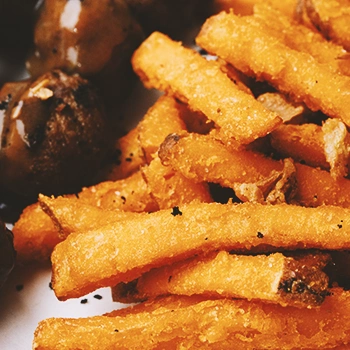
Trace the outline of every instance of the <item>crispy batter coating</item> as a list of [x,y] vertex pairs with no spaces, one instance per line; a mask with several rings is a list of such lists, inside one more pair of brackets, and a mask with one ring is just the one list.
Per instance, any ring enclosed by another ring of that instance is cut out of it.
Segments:
[[154,31],[134,53],[132,60],[134,70],[140,77],[146,87],[159,89],[173,94],[178,98],[188,104],[193,110],[200,111],[217,124],[228,139],[232,138],[237,142],[246,144],[268,133],[281,123],[281,119],[273,112],[267,110],[252,96],[239,89],[220,68],[220,64],[214,61],[208,61],[193,50],[183,47],[180,42],[175,42],[163,34]]
[[[208,255],[196,257],[171,265],[165,266],[149,271],[136,280],[126,284],[122,283],[113,288],[113,300],[131,303],[171,294],[184,295],[191,295],[200,294],[209,297],[244,298],[249,300],[256,299],[285,305],[292,305],[302,307],[308,307],[320,305],[328,293],[328,276],[321,271],[330,257],[324,254],[309,254],[305,256],[287,257],[280,253],[268,255],[242,255],[230,254],[225,251]],[[263,238],[261,232],[259,237]]]
[[336,74],[325,65],[319,63],[309,54],[291,49],[266,31],[262,23],[255,22],[253,16],[239,17],[231,13],[222,13],[208,19],[202,28],[196,40],[199,45],[212,54],[216,54],[246,74],[255,76],[258,80],[265,80],[282,92],[293,95],[294,99],[304,102],[311,110],[320,110],[327,115],[341,119],[346,125],[350,126],[350,112],[348,105],[350,90],[350,77]]
[[313,167],[319,167],[323,169],[329,170],[329,164],[326,159],[324,152],[324,145],[323,134],[321,126],[309,123],[300,125],[288,124],[283,124],[271,133],[270,138],[272,147],[277,151],[280,156],[286,157],[290,157],[296,161],[304,163]]
[[337,74],[342,73],[340,74],[350,75],[350,58],[346,50],[341,46],[332,41],[329,41],[313,28],[299,23],[294,19],[285,15],[276,9],[264,3],[259,3],[254,6],[254,18],[262,22],[267,32],[277,38],[283,43],[292,49],[299,51],[308,53],[314,57],[319,63],[327,64],[327,67],[333,70]]
[[350,294],[335,288],[319,308],[306,308],[284,307],[274,304],[266,304],[259,301],[233,300],[226,299],[214,300],[202,300],[198,297],[183,298],[171,297],[140,304],[134,307],[116,311],[110,315],[76,319],[53,318],[42,321],[36,330],[32,349],[40,350],[59,349],[140,349],[140,343],[143,349],[215,349],[219,350],[246,349],[326,349],[348,344],[350,340],[348,329],[350,328]]
[[[206,253],[218,249],[233,250],[271,251],[277,247],[291,249],[301,248],[350,249],[350,209],[338,207],[324,206],[312,208],[281,204],[277,205],[265,205],[249,203],[240,204],[196,203],[185,205],[148,214],[142,213],[133,219],[108,225],[76,235],[70,235],[67,239],[56,246],[51,258],[53,265],[53,287],[57,297],[61,300],[82,296],[100,287],[112,286],[118,283],[131,281],[150,269],[191,257],[195,254]],[[258,238],[258,231],[263,234],[264,239]]]
[[[209,135],[183,134],[179,135],[175,134],[168,137],[160,148],[159,155],[163,162],[180,172],[185,176],[198,182],[206,181],[215,183],[238,190],[242,193],[242,188],[237,187],[244,183],[246,189],[249,187],[261,191],[264,200],[280,178],[290,172],[290,167],[286,168],[288,164],[268,158],[257,152],[231,149]],[[296,204],[313,207],[323,205],[337,205],[350,208],[350,180],[344,178],[336,180],[332,178],[329,172],[297,163],[295,163],[295,183],[292,177],[290,185],[296,186],[292,190],[289,200]],[[241,200],[245,199],[240,195]]]
[[304,0],[304,4],[307,13],[311,21],[314,25],[327,39],[331,39],[340,44],[347,50],[350,50],[350,6],[349,1],[345,0],[321,1],[323,0]]

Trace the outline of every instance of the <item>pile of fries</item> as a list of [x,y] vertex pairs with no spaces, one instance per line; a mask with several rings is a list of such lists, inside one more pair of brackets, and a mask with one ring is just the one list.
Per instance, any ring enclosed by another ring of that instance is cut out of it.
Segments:
[[[82,190],[78,195],[52,198],[41,195],[37,204],[27,207],[14,227],[15,246],[22,261],[47,259],[51,255],[53,288],[59,301],[80,297],[101,287],[112,287],[113,300],[133,305],[104,315],[78,319],[50,318],[39,323],[33,342],[33,349],[290,349],[347,348],[350,338],[349,250],[350,246],[350,183],[349,176],[350,76],[348,54],[337,36],[324,37],[314,26],[315,11],[320,1],[299,1],[297,21],[289,11],[257,1],[243,17],[230,10],[221,12],[206,20],[196,39],[198,46],[218,59],[211,60],[158,32],[151,34],[135,52],[132,60],[133,68],[147,88],[155,88],[164,92],[135,128],[117,142],[120,163],[110,171],[110,180]],[[218,8],[222,9],[229,1],[217,1]],[[225,198],[218,199],[218,188]]]

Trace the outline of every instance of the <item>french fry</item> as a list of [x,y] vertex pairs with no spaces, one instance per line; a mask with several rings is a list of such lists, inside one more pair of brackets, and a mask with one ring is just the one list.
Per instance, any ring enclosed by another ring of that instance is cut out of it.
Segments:
[[308,208],[290,205],[264,205],[249,203],[240,204],[194,203],[149,214],[141,213],[137,218],[108,225],[76,235],[70,235],[67,239],[56,246],[51,257],[53,268],[53,286],[56,296],[61,300],[82,296],[100,287],[112,286],[122,282],[129,282],[152,268],[171,263],[199,254],[206,253],[217,249],[228,250],[250,250],[263,252],[274,250],[277,246],[281,249],[312,248],[319,249],[350,249],[350,209],[332,206],[312,208]]
[[[98,206],[105,209],[116,209],[134,212],[152,212],[159,209],[158,204],[152,196],[151,191],[145,180],[141,171],[138,171],[126,179],[119,180],[115,184],[111,186],[109,190],[100,197],[97,202]],[[92,194],[89,193],[83,193],[83,199]]]
[[57,229],[48,215],[44,212],[42,210],[38,202],[25,208],[20,217],[14,225],[13,229],[15,249],[17,253],[17,261],[24,264],[33,261],[43,261],[48,260],[53,249],[64,238],[60,238]]
[[[106,209],[113,209],[133,211],[154,211],[159,209],[157,204],[152,197],[141,173],[138,172],[125,179],[115,181],[105,181],[93,186],[84,188],[78,195],[79,199],[82,203],[99,207]],[[25,208],[20,217],[13,227],[14,239],[14,243],[17,254],[18,261],[25,263],[33,261],[41,261],[48,260],[53,249],[58,242],[63,241],[60,237],[57,229],[48,215],[43,212],[38,202]],[[76,196],[64,196],[74,201]]]
[[204,295],[208,298],[217,297],[255,299],[286,305],[292,305],[300,307],[310,307],[320,305],[328,293],[328,276],[321,270],[331,258],[325,254],[310,254],[298,256],[287,257],[280,253],[268,255],[234,255],[224,251],[204,257],[196,257],[171,265],[149,271],[136,280],[128,283],[122,283],[113,288],[113,300],[125,303],[132,303],[172,294],[189,296],[197,294]]
[[137,131],[141,147],[148,163],[150,163],[158,149],[159,146],[167,135],[173,132],[179,132],[186,130],[186,126],[182,118],[183,110],[188,108],[187,107],[177,102],[174,98],[167,96],[161,96],[152,107],[148,110],[146,114],[137,126],[135,130]]
[[54,223],[56,228],[60,235],[61,240],[65,238],[70,234],[100,227],[108,223],[115,222],[133,217],[136,213],[119,210],[105,210],[93,205],[82,202],[79,198],[67,198],[63,197],[51,198],[43,195],[39,195],[39,202],[42,209],[51,219]]
[[350,75],[350,58],[347,52],[342,46],[327,40],[318,32],[302,24],[298,23],[289,16],[286,16],[275,8],[273,8],[265,3],[261,2],[254,6],[254,18],[262,22],[267,28],[269,33],[291,48],[295,50],[308,53],[314,57],[319,63],[326,64],[328,68],[333,70],[337,74],[341,74]]
[[329,170],[330,166],[326,159],[324,151],[324,145],[323,134],[321,126],[309,123],[307,124],[298,125],[290,124],[283,124],[271,133],[270,138],[272,147],[277,151],[280,156],[286,157],[290,157],[298,162],[302,162],[313,167],[319,167],[323,169]]
[[350,6],[348,1],[344,0],[338,0],[330,2],[317,0],[304,0],[304,4],[307,13],[311,21],[314,25],[327,39],[331,39],[340,44],[347,50],[350,50]]
[[[274,160],[256,152],[230,149],[209,135],[183,134],[181,135],[170,135],[161,147],[159,153],[161,160],[185,176],[198,182],[204,181],[217,183],[224,187],[228,187],[236,190],[242,184],[254,186],[257,190],[261,189],[265,200],[276,183],[283,176],[284,166],[283,162]],[[296,186],[292,180],[291,185],[295,185],[294,191],[289,194],[293,195],[286,201],[305,206],[312,207],[323,205],[337,205],[350,208],[350,180],[343,178],[336,181],[331,176],[329,172],[295,163],[295,176]]]
[[350,207],[350,200],[349,195],[350,187],[350,181],[345,178],[334,180],[331,176],[329,172],[301,164],[295,163],[296,173],[297,190],[293,199],[294,203],[311,207],[314,207],[324,205],[335,205],[345,207]]
[[311,55],[291,49],[286,45],[280,42],[274,37],[265,32],[264,25],[254,22],[254,17],[238,17],[231,13],[222,13],[208,19],[202,28],[196,40],[198,44],[210,53],[217,55],[248,75],[252,75],[259,80],[265,80],[283,93],[291,94],[296,101],[302,101],[312,110],[321,110],[324,114],[341,119],[346,125],[350,126],[350,111],[347,106],[350,92],[350,77],[336,74],[326,66],[317,62]]
[[229,140],[233,139],[239,143],[247,144],[262,136],[266,135],[281,123],[281,119],[274,113],[266,109],[250,95],[241,90],[222,72],[218,63],[213,61],[208,61],[193,50],[184,47],[179,43],[158,32],[153,32],[134,53],[132,60],[134,70],[141,78],[145,86],[149,88],[157,88],[172,94],[189,105],[191,109],[202,112],[220,127],[223,134]]
[[155,157],[147,167],[142,168],[142,171],[153,198],[157,203],[160,209],[164,209],[169,208],[194,201],[211,203],[212,200],[207,183],[199,183],[187,178],[180,173],[173,170],[172,168],[163,166],[158,157]]
[[331,294],[319,308],[297,308],[289,306],[285,307],[273,304],[265,304],[259,301],[221,299],[217,300],[202,300],[198,297],[187,298],[174,296],[137,305],[131,309],[119,310],[109,315],[75,319],[52,318],[42,321],[36,329],[33,348],[38,350],[61,349],[108,349],[112,348],[123,349],[140,349],[140,343],[143,349],[166,349],[170,348],[201,349],[316,349],[335,348],[349,343],[350,339],[349,332],[345,331],[350,328],[350,304],[349,293],[334,288]]
[[240,150],[231,150],[210,135],[201,135],[184,133],[180,135],[176,134],[169,135],[160,147],[159,156],[164,165],[169,165],[189,178],[199,182],[212,182],[219,183],[224,187],[233,187],[233,183],[252,182],[256,182],[270,176],[272,172],[278,172],[282,170],[283,166],[282,162],[275,161],[256,152]]

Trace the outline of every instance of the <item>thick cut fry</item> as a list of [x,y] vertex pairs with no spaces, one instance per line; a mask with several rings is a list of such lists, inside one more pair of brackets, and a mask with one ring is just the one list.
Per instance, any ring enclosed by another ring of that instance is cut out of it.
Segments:
[[280,253],[251,256],[229,254],[226,250],[204,257],[197,257],[171,265],[152,270],[144,274],[137,280],[124,284],[120,284],[113,288],[113,299],[117,301],[131,303],[171,294],[186,295],[204,294],[207,298],[220,296],[230,298],[258,299],[283,305],[292,305],[302,307],[308,307],[320,305],[328,293],[328,276],[321,270],[331,258],[325,254],[310,254],[292,257],[286,257]]
[[[105,184],[103,183],[96,185],[97,191],[93,193],[91,188],[89,188],[79,194],[79,197],[85,201],[91,196],[93,197],[97,197],[96,204],[100,207],[106,209],[120,209],[125,211],[138,212],[150,212],[158,210],[159,208],[156,202],[152,196],[151,191],[144,178],[141,171],[138,171],[127,178],[115,182]],[[97,193],[102,194],[97,196],[96,195]]]
[[[170,135],[160,150],[159,154],[162,161],[181,173],[185,176],[198,182],[206,181],[220,184],[221,186],[236,189],[240,184],[251,185],[262,190],[265,199],[273,187],[283,174],[284,170],[284,163],[266,157],[259,153],[251,151],[240,151],[229,149],[220,142],[213,139],[208,135],[183,134],[183,135]],[[295,169],[296,185],[289,200],[296,204],[312,207],[323,205],[337,205],[350,208],[350,180],[343,178],[335,181],[328,172],[301,164],[295,163]]]
[[73,233],[77,233],[88,230],[97,228],[111,222],[115,222],[126,219],[131,218],[138,213],[128,212],[120,210],[105,210],[93,205],[82,202],[79,198],[67,198],[63,197],[51,198],[43,195],[39,195],[39,202],[43,210],[51,219],[54,223],[62,239]]
[[262,136],[266,135],[281,123],[281,119],[273,112],[267,110],[249,94],[242,91],[221,71],[219,62],[208,61],[193,50],[184,47],[159,32],[155,32],[143,42],[133,55],[132,61],[134,70],[141,78],[146,87],[159,89],[171,93],[189,105],[191,109],[202,112],[219,126],[227,139],[233,139],[240,143],[247,144]]
[[171,297],[137,305],[127,314],[128,309],[119,310],[110,315],[78,319],[53,318],[42,321],[36,329],[33,348],[39,350],[62,349],[140,349],[140,343],[143,349],[215,349],[219,350],[246,349],[323,349],[336,347],[350,342],[349,332],[345,330],[350,329],[350,302],[349,293],[335,288],[319,308],[299,308],[241,300],[202,300],[197,297],[185,298]]
[[57,229],[48,215],[43,212],[38,202],[25,208],[20,217],[13,227],[14,240],[14,244],[17,255],[17,261],[21,263],[26,263],[32,261],[43,261],[48,260],[55,245],[64,239],[59,237]]
[[136,218],[108,225],[70,237],[56,246],[51,258],[53,265],[53,287],[57,297],[61,300],[82,296],[100,287],[111,286],[121,282],[129,282],[152,268],[175,262],[199,253],[206,253],[217,249],[228,250],[243,250],[268,251],[277,247],[290,249],[301,248],[350,249],[350,209],[338,207],[328,207],[308,208],[290,205],[264,205],[249,203],[224,205],[216,203],[193,203],[183,206],[148,214],[142,213]]
[[341,73],[346,75],[350,75],[350,58],[347,52],[342,46],[330,41],[326,40],[321,34],[306,26],[298,23],[294,20],[275,9],[265,3],[260,3],[254,6],[254,18],[262,22],[269,34],[274,36],[287,46],[298,51],[309,53],[311,55],[320,63],[324,63],[337,74]]
[[329,164],[326,159],[324,151],[324,145],[323,134],[321,126],[314,124],[303,124],[301,125],[285,124],[279,127],[271,133],[270,138],[272,147],[277,151],[280,156],[286,157],[290,157],[296,161],[304,163],[313,167],[318,167],[329,170]]
[[[78,195],[79,199],[82,203],[100,207],[107,209],[114,209],[137,212],[140,211],[155,211],[159,209],[157,204],[151,195],[148,187],[141,173],[138,172],[125,179],[115,181],[106,181],[90,187],[84,188]],[[40,207],[39,202],[25,208],[19,219],[14,225],[13,229],[14,237],[14,243],[17,253],[18,261],[24,262],[48,260],[52,251],[56,244],[62,240],[59,236],[57,229],[48,215],[44,213]],[[71,198],[75,201],[76,196],[65,196],[65,198]]]
[[311,21],[314,25],[327,39],[331,39],[340,44],[347,50],[350,50],[350,5],[348,0],[335,0],[331,1],[313,0],[304,0],[305,7],[308,15]]
[[338,179],[337,181],[332,178],[329,172],[297,163],[295,165],[297,170],[296,172],[297,190],[293,199],[294,203],[310,207],[314,207],[322,205],[335,205],[345,207],[350,207],[350,181],[345,178]]
[[254,22],[254,17],[238,17],[231,13],[221,13],[207,20],[196,39],[198,44],[210,53],[217,55],[233,65],[244,73],[255,76],[258,80],[265,80],[282,92],[293,95],[296,100],[304,102],[311,110],[320,110],[327,115],[341,119],[346,125],[350,126],[350,111],[348,107],[348,103],[350,92],[350,77],[336,74],[325,65],[320,64],[309,54],[291,49],[266,32],[263,24]]
[[161,96],[151,108],[147,112],[136,128],[141,146],[148,163],[154,158],[154,155],[157,151],[161,143],[168,134],[175,132],[179,132],[186,130],[186,126],[181,117],[184,109],[188,109],[185,105],[178,103],[174,98],[167,96]]
[[159,209],[164,209],[169,208],[194,201],[203,202],[213,202],[206,183],[199,183],[187,178],[180,173],[175,171],[171,168],[161,164],[160,159],[157,157],[152,160],[149,166],[142,168],[142,171],[153,198],[157,202]]

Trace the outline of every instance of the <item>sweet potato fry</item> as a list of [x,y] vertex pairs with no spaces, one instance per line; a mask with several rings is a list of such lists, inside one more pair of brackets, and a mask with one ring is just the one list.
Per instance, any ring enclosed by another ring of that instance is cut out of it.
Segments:
[[280,156],[286,157],[290,157],[298,162],[302,162],[313,167],[319,167],[323,169],[329,170],[330,166],[326,159],[324,151],[324,145],[323,134],[321,126],[309,123],[307,124],[298,125],[288,124],[283,124],[271,133],[270,138],[272,147],[277,151]]
[[[171,135],[160,149],[159,154],[162,161],[180,172],[185,176],[199,182],[207,181],[219,184],[224,187],[235,189],[241,184],[250,184],[261,189],[265,199],[271,189],[271,185],[275,185],[275,180],[279,180],[284,170],[284,163],[266,157],[259,153],[251,151],[235,150],[228,148],[220,142],[210,137],[210,135],[182,134],[184,135]],[[350,207],[350,180],[343,178],[337,181],[332,178],[329,172],[296,163],[294,163],[295,169],[296,184],[295,191],[291,192],[292,196],[289,200],[296,204],[312,207],[322,205],[339,205],[345,207]]]
[[350,248],[350,209],[338,207],[328,207],[308,208],[290,205],[264,205],[249,203],[224,205],[216,203],[191,203],[183,206],[148,214],[142,213],[136,218],[108,225],[76,235],[70,235],[67,239],[56,246],[51,258],[53,265],[53,287],[57,297],[61,300],[82,296],[100,287],[111,286],[121,282],[129,282],[152,268],[184,259],[199,253],[206,253],[217,249],[228,250],[243,250],[268,251],[277,247],[290,249],[301,248],[344,249]]
[[152,107],[148,110],[146,114],[137,126],[135,130],[137,131],[141,147],[148,163],[153,159],[154,155],[157,151],[159,146],[167,135],[173,132],[179,132],[186,130],[186,126],[181,117],[183,110],[188,108],[186,106],[177,102],[174,98],[167,96],[161,96]]
[[212,200],[207,183],[199,183],[187,178],[180,173],[175,171],[170,167],[166,167],[161,164],[160,160],[157,156],[147,167],[142,168],[142,171],[153,198],[157,203],[160,209],[164,209],[169,208],[194,201],[211,203]]
[[325,349],[347,344],[350,340],[349,332],[345,331],[350,328],[350,304],[349,293],[335,288],[319,308],[297,308],[289,306],[285,307],[273,304],[265,304],[259,301],[233,300],[224,299],[214,300],[202,300],[197,297],[184,298],[172,297],[161,299],[137,305],[127,313],[127,309],[119,310],[109,315],[78,319],[53,318],[42,321],[36,329],[33,348],[38,350],[61,349],[108,349],[112,348],[125,349],[139,349],[142,343],[142,349],[171,349],[175,348],[194,349],[312,349]]
[[[85,204],[101,207],[105,209],[114,209],[137,212],[140,211],[154,211],[159,209],[158,205],[150,194],[149,189],[141,173],[138,172],[125,179],[115,181],[106,181],[90,187],[84,188],[78,195],[80,201]],[[48,215],[43,212],[38,202],[25,208],[20,217],[13,227],[14,238],[14,242],[17,253],[18,261],[25,263],[32,261],[41,261],[48,260],[55,245],[63,239],[59,237],[57,229]],[[65,198],[70,198],[75,202],[76,196],[65,196]]]
[[264,3],[259,3],[254,6],[254,17],[265,25],[269,33],[280,40],[282,43],[295,50],[308,53],[314,57],[319,63],[327,64],[328,68],[332,69],[335,73],[340,74],[350,75],[350,58],[347,52],[342,46],[327,40],[318,32],[302,24],[297,23],[293,18],[285,15],[276,9]]
[[350,181],[345,178],[334,180],[331,176],[329,172],[297,163],[295,163],[296,171],[297,190],[293,199],[297,204],[314,207],[322,205],[335,205],[345,207],[350,207],[350,199],[349,195],[350,187]]
[[286,257],[280,253],[268,255],[234,255],[224,251],[204,257],[196,257],[171,265],[149,271],[136,280],[126,284],[122,283],[113,288],[113,299],[117,301],[131,303],[171,294],[186,295],[204,294],[209,298],[219,296],[229,298],[244,298],[249,300],[258,299],[283,305],[292,305],[300,307],[308,307],[320,305],[328,293],[328,276],[321,270],[330,258],[327,254],[310,254],[292,257]]
[[51,198],[43,195],[39,195],[39,202],[44,212],[50,217],[58,231],[62,240],[73,233],[84,231],[99,227],[109,223],[131,218],[138,213],[122,211],[123,210],[105,210],[93,205],[85,203],[77,198],[67,198],[63,197]]
[[327,39],[331,39],[340,44],[347,50],[350,50],[350,3],[346,0],[338,0],[330,2],[317,0],[305,0],[304,2],[307,13],[311,21],[314,25]]
[[320,64],[309,54],[291,49],[266,32],[264,27],[261,23],[254,22],[253,16],[239,17],[231,13],[222,13],[208,19],[196,39],[198,44],[210,53],[217,55],[248,75],[252,75],[259,80],[265,80],[283,93],[291,94],[296,101],[302,101],[312,110],[321,110],[324,114],[341,119],[346,125],[350,126],[350,111],[348,107],[348,97],[350,93],[350,77],[336,74],[325,65]]
[[274,113],[266,109],[250,95],[241,90],[221,71],[219,62],[208,61],[193,50],[184,47],[179,43],[156,31],[142,43],[133,56],[132,61],[134,70],[141,78],[145,86],[149,88],[156,88],[173,94],[178,98],[189,105],[191,109],[202,112],[219,126],[227,139],[233,139],[239,143],[247,144],[268,133],[281,123],[281,119]]
[[[127,178],[112,182],[101,183],[93,187],[84,189],[79,195],[79,198],[88,203],[94,203],[98,206],[105,209],[116,209],[135,212],[149,212],[158,210],[159,208],[152,196],[149,188],[140,170]],[[94,188],[97,190],[94,192]]]
[[20,217],[14,225],[13,229],[14,239],[14,244],[17,254],[17,261],[21,263],[27,263],[31,261],[43,261],[48,260],[53,249],[64,238],[60,238],[57,229],[48,215],[44,212],[42,210],[38,202],[25,208]]

